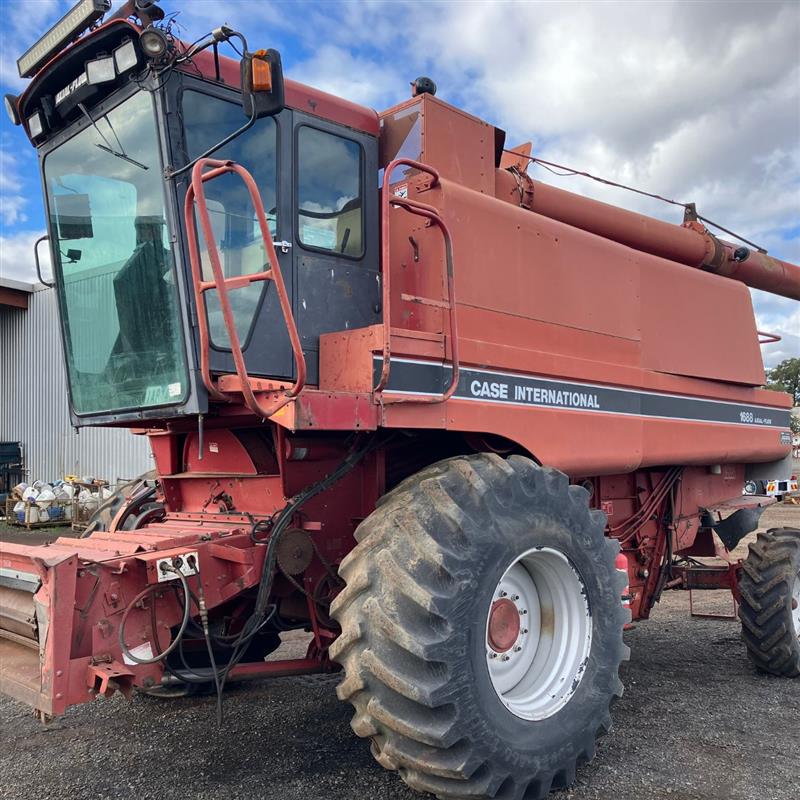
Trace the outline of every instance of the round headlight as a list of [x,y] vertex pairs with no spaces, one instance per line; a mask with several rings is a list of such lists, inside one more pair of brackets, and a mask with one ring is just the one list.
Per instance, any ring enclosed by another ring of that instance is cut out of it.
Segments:
[[153,28],[146,28],[140,35],[139,40],[143,51],[146,56],[153,60],[157,60],[163,57],[168,48],[168,41],[166,35],[160,30]]
[[18,113],[17,108],[18,97],[12,94],[6,94],[4,97],[4,103],[6,112],[13,125],[21,125],[21,120]]

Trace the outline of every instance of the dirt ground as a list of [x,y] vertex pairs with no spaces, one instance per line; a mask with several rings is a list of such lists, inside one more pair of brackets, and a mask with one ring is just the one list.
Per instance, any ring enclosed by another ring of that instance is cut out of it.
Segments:
[[[217,729],[213,699],[202,697],[161,700],[139,695],[129,704],[119,697],[73,709],[63,718],[44,727],[24,707],[5,699],[0,700],[0,798],[42,800],[48,798],[201,799],[336,800],[414,800],[421,797],[372,761],[367,743],[357,738],[349,728],[350,709],[335,698],[336,676],[301,677],[239,685],[226,694],[224,728]],[[614,709],[615,730],[600,742],[596,759],[580,771],[576,785],[552,796],[556,800],[796,800],[800,795],[800,682],[758,675],[747,661],[736,621],[692,619],[684,592],[666,595],[651,619],[626,634],[633,655],[621,672],[627,690]],[[769,508],[762,518],[764,527],[800,526],[800,505]],[[698,597],[702,610],[731,611],[730,595],[711,591]],[[297,651],[301,642],[284,645]]]

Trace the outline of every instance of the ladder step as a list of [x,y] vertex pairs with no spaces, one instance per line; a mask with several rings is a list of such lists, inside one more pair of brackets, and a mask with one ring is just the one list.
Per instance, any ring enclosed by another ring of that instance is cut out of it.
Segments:
[[[272,270],[267,270],[261,272],[227,278],[223,281],[224,286],[229,289],[249,285],[250,283],[272,279]],[[211,281],[204,281],[200,282],[199,287],[201,292],[219,288],[217,282],[213,280]]]

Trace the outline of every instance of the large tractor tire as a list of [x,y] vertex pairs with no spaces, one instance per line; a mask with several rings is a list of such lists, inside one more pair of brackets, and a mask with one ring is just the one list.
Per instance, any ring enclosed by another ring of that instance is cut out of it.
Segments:
[[624,691],[617,670],[628,652],[621,635],[629,614],[620,601],[625,578],[614,568],[618,545],[604,537],[605,515],[588,507],[589,494],[555,469],[540,468],[527,458],[483,454],[452,458],[430,466],[395,487],[356,531],[357,546],[343,561],[339,572],[347,584],[330,609],[343,630],[329,652],[345,669],[337,694],[356,708],[351,724],[358,736],[371,738],[373,754],[382,766],[398,771],[407,785],[443,798],[491,798],[537,800],[554,788],[572,784],[577,767],[593,758],[597,736],[611,727],[610,703]]
[[778,676],[795,678],[800,677],[800,529],[779,528],[758,534],[756,542],[750,545],[748,556],[744,563],[740,583],[741,600],[739,613],[743,636],[749,656],[759,671]]

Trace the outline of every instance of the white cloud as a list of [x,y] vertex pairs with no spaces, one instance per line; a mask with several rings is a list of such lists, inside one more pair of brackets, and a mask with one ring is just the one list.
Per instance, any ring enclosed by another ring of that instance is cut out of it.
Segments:
[[270,32],[287,28],[288,16],[281,8],[281,4],[260,0],[256,2],[229,2],[221,3],[217,0],[193,0],[189,3],[185,2],[162,3],[162,6],[167,13],[177,12],[175,19],[178,28],[177,33],[183,38],[187,31],[191,41],[197,39],[220,25],[225,23],[244,33],[247,38],[251,50],[256,50],[262,47],[273,47],[275,44],[258,41],[251,34],[257,26],[266,26]]
[[4,141],[0,148],[0,225],[4,230],[6,226],[14,226],[27,221],[27,216],[24,210],[28,202],[24,189],[22,170],[29,166],[31,160],[29,152],[12,152],[11,148]]
[[403,85],[403,81],[398,70],[388,62],[377,63],[371,59],[354,55],[344,48],[327,44],[317,48],[311,58],[299,64],[289,73],[291,78],[310,85],[330,93],[364,105],[374,106],[387,95],[387,87]]
[[[33,231],[25,230],[6,235],[0,235],[0,277],[13,279],[31,283],[38,282],[35,265],[33,248],[36,240],[43,235],[45,231]],[[51,281],[51,274],[49,248],[43,243],[39,248],[43,278],[47,281]]]

